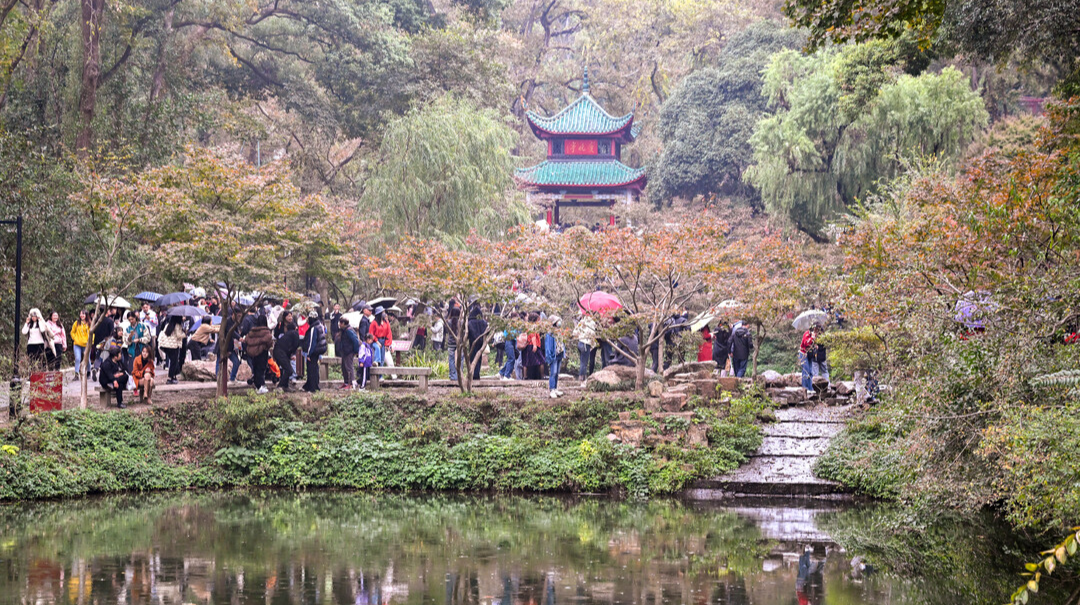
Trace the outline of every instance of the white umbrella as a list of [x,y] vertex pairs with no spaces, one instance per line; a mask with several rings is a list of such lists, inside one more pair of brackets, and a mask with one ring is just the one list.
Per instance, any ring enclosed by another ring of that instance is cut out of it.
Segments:
[[705,327],[716,319],[715,315],[708,312],[704,312],[694,319],[690,326],[691,333],[700,331]]
[[363,317],[363,313],[358,311],[353,311],[342,314],[341,318],[346,319],[349,323],[352,328],[358,329],[361,321]]
[[792,321],[792,326],[797,330],[804,331],[815,325],[822,326],[826,324],[828,319],[828,314],[820,310],[811,309],[803,312]]
[[131,309],[132,307],[130,303],[125,299],[118,296],[106,297],[99,295],[87,299],[86,304],[101,304],[106,307],[126,309]]
[[741,307],[743,304],[737,300],[729,299],[731,300],[726,300],[716,305],[714,309],[729,309]]

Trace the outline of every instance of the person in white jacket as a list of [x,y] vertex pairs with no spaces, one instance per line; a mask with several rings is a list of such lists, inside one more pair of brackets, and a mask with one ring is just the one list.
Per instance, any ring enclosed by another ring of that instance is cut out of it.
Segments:
[[55,357],[55,337],[38,308],[32,308],[22,329],[22,334],[27,336],[27,354],[29,362],[35,367],[43,367],[46,360]]

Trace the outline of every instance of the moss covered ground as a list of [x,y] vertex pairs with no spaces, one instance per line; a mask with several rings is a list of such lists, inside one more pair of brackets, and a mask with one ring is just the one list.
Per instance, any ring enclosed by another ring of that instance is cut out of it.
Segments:
[[522,399],[485,393],[431,397],[355,394],[312,398],[250,395],[175,404],[142,412],[80,410],[38,415],[0,430],[0,500],[70,497],[107,492],[242,486],[298,488],[329,487],[380,490],[473,490],[619,493],[639,498],[679,491],[695,479],[735,469],[762,440],[755,418],[767,403],[754,396],[711,406],[692,400],[697,422],[708,423],[709,447],[692,447],[680,442],[639,449],[608,440],[609,424],[621,411],[639,408],[641,401],[608,394],[570,400]]

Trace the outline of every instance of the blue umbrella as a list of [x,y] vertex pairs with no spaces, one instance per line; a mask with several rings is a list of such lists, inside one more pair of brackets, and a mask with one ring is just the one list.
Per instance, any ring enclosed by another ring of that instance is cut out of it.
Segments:
[[162,296],[161,294],[155,292],[148,291],[142,292],[134,296],[135,299],[146,302],[153,303],[157,302]]
[[185,292],[174,292],[160,297],[156,302],[158,306],[168,306],[188,301],[192,298],[191,295]]
[[212,316],[210,317],[211,321],[211,325],[220,325],[222,320],[221,316]]

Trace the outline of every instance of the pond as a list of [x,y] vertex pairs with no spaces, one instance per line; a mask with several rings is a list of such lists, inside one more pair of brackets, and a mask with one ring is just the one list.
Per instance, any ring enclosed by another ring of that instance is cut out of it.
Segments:
[[[881,527],[888,514],[883,508],[741,501],[726,504],[663,500],[639,503],[600,498],[372,494],[368,493],[247,491],[241,492],[128,495],[72,501],[0,505],[0,603],[139,604],[143,603],[288,604],[465,603],[486,605],[633,604],[882,605],[920,603],[1003,602],[1000,591],[1016,578],[1011,557],[995,560],[1000,572],[953,568],[940,577],[920,576],[915,563],[904,561],[909,577],[852,571],[852,552],[844,550],[830,531],[854,543],[867,539],[868,528]],[[983,534],[975,541],[949,541],[956,549],[999,548]],[[1002,580],[995,589],[981,578],[983,573],[998,573]],[[982,558],[962,551],[956,561]],[[895,557],[913,556],[894,544]]]

